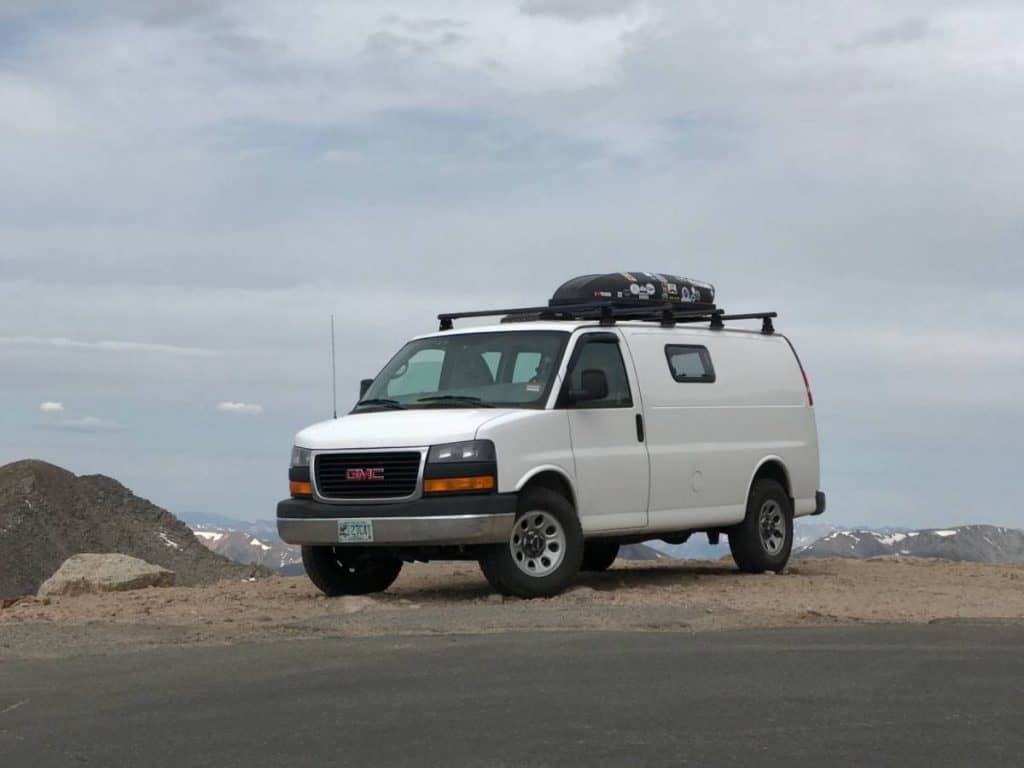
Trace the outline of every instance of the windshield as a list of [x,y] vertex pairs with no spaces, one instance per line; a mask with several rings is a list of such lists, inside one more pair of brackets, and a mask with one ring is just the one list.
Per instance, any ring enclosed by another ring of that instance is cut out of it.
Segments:
[[493,407],[544,408],[569,334],[561,331],[510,331],[446,335],[416,340],[406,344],[381,372],[356,406],[355,411],[394,408]]

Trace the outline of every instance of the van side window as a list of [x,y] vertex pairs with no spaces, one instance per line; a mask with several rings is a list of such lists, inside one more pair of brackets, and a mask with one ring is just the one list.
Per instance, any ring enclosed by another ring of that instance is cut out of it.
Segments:
[[706,347],[687,345],[666,345],[665,350],[670,371],[675,381],[687,383],[710,383],[715,381],[715,373],[710,355]]
[[581,407],[590,408],[608,408],[629,407],[633,405],[628,379],[618,343],[598,342],[584,342],[569,377],[571,389],[582,389],[582,372],[589,369],[604,370],[608,385],[608,394],[606,398],[587,402]]

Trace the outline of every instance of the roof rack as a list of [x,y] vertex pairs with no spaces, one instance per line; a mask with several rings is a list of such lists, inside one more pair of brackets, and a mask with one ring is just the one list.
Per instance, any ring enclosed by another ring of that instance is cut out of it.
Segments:
[[683,304],[676,302],[669,302],[639,306],[635,304],[617,304],[605,302],[579,304],[482,310],[438,314],[441,331],[451,330],[455,319],[497,316],[504,315],[503,322],[523,322],[539,320],[598,320],[601,325],[612,325],[618,320],[640,320],[658,322],[663,326],[670,327],[680,323],[709,322],[711,329],[723,329],[724,321],[762,319],[762,333],[771,334],[775,331],[772,320],[778,316],[776,311],[738,314],[727,314],[713,304]]

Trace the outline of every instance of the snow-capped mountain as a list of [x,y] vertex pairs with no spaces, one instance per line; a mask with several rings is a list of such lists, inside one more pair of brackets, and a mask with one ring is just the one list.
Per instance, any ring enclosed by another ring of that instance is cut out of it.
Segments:
[[669,556],[646,544],[627,544],[620,547],[618,554],[619,559],[638,561],[646,561],[663,559]]
[[[209,549],[239,563],[255,563],[272,569],[284,575],[300,575],[304,573],[299,547],[286,544],[275,535],[264,533],[256,535],[244,530],[231,530],[221,527],[215,529],[209,528],[194,530],[195,536]],[[629,560],[653,560],[662,558],[667,556],[648,546],[640,544],[622,546],[618,557]]]
[[200,529],[194,531],[195,536],[209,549],[239,563],[256,563],[282,573],[302,572],[300,547],[285,544],[275,535],[262,534],[258,536],[243,530],[220,530]]
[[[721,535],[719,544],[711,546],[705,534],[697,533],[692,535],[688,541],[682,544],[669,544],[659,540],[647,542],[648,546],[670,557],[681,559],[717,559],[730,554],[726,535]],[[793,551],[806,547],[820,538],[838,529],[836,525],[814,518],[798,518],[794,524],[794,538]]]
[[[911,530],[900,528],[841,528],[825,520],[801,518],[795,521],[793,557],[837,557],[859,559],[888,555],[989,563],[1024,563],[1024,532],[1015,529],[984,525],[970,525],[941,529]],[[300,547],[285,544],[278,538],[274,521],[244,521],[221,516],[191,515],[186,517],[196,536],[207,548],[236,562],[262,565],[285,575],[302,575]],[[723,534],[718,545],[711,545],[704,534],[694,534],[685,544],[670,544],[660,541],[621,547],[620,558],[641,560],[668,557],[682,559],[716,559],[729,554],[727,539]]]
[[798,557],[842,557],[859,559],[885,555],[936,558],[958,561],[1007,564],[1024,562],[1024,532],[1014,529],[984,525],[970,525],[944,529],[910,530],[891,529],[875,530],[860,529],[852,530],[835,530],[793,554]]

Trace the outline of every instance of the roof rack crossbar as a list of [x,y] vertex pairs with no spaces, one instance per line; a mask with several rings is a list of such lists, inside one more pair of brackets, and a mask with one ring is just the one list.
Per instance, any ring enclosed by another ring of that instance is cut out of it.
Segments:
[[778,313],[774,311],[770,312],[747,313],[739,314],[721,315],[721,321],[730,320],[745,320],[758,319],[762,320],[762,333],[769,335],[774,334],[775,330],[774,328],[773,319],[778,317]]
[[452,330],[454,319],[484,317],[503,315],[511,317],[532,315],[541,320],[577,319],[598,320],[601,325],[613,325],[616,318],[659,321],[664,327],[682,323],[710,322],[711,328],[720,329],[726,320],[741,320],[762,319],[762,332],[769,334],[775,332],[771,319],[777,317],[777,312],[765,312],[729,314],[713,305],[694,306],[675,303],[660,303],[647,306],[625,306],[602,302],[598,303],[479,310],[438,314],[441,331]]
[[559,319],[560,316],[566,319],[570,319],[576,316],[576,312],[587,310],[592,310],[598,305],[588,304],[575,305],[526,307],[468,311],[449,313],[442,313],[437,316],[441,325],[441,330],[450,330],[452,326],[452,321],[456,319],[494,316],[501,315],[513,315],[536,314],[542,319]]

